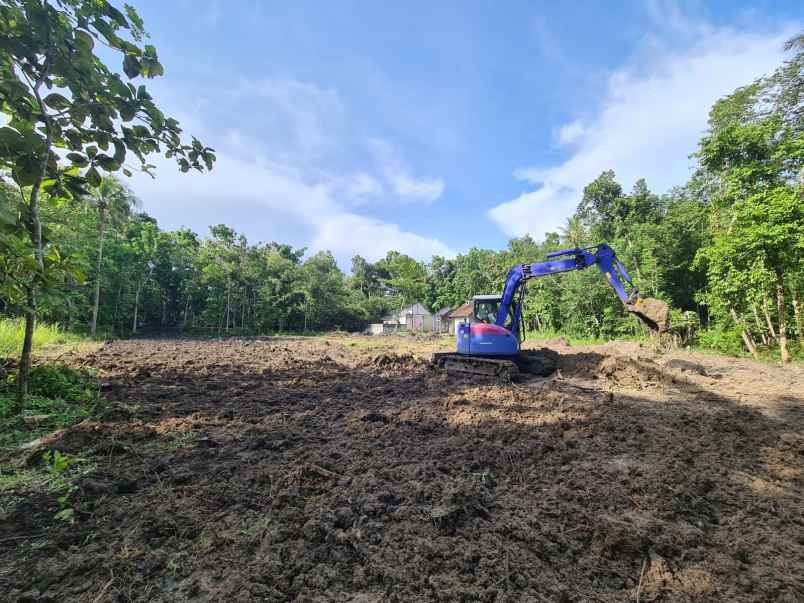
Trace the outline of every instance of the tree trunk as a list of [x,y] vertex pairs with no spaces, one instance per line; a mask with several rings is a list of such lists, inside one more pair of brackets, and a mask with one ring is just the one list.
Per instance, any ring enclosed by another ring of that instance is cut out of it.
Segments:
[[191,298],[190,294],[188,293],[187,297],[184,311],[183,316],[182,328],[186,328],[189,309],[190,306]]
[[119,319],[119,309],[120,301],[122,296],[123,284],[123,280],[121,277],[119,284],[118,290],[115,302],[113,317],[113,322],[116,333],[120,326],[121,322]]
[[245,295],[242,297],[241,320],[240,326],[241,331],[245,328],[244,327],[246,312],[247,297]]
[[759,360],[760,359],[754,342],[748,330],[746,329],[733,308],[731,310],[731,314],[736,324],[741,327],[741,336],[747,348],[755,360]]
[[775,329],[772,322],[768,308],[769,302],[766,294],[764,294],[763,309],[766,320],[771,338],[775,340],[778,339]]
[[46,55],[42,74],[33,87],[33,91],[43,117],[46,134],[45,145],[39,160],[39,170],[32,183],[28,206],[29,212],[28,230],[34,249],[34,253],[38,272],[32,276],[32,281],[26,289],[27,302],[25,312],[25,333],[17,377],[17,388],[15,405],[19,414],[22,410],[27,393],[29,372],[31,364],[33,334],[36,320],[36,290],[38,281],[44,276],[43,244],[42,239],[42,226],[39,212],[38,199],[43,179],[46,173],[53,137],[49,115],[46,107],[39,93],[39,89],[47,75],[49,59]]
[[225,329],[228,333],[230,321],[230,303],[231,299],[230,292],[230,285],[227,281],[227,295],[226,302],[225,325]]
[[17,388],[15,404],[12,413],[17,416],[22,413],[24,406],[24,402],[28,392],[28,378],[31,365],[32,345],[34,331],[36,318],[36,293],[33,286],[29,286],[26,293],[25,324],[24,337],[17,379]]
[[90,330],[91,337],[95,337],[96,333],[100,299],[103,251],[106,226],[107,208],[105,200],[101,200],[98,205],[99,211],[98,236],[98,245],[96,267],[96,278],[93,309]]
[[133,320],[132,333],[135,334],[137,333],[138,319],[138,306],[141,289],[141,280],[137,285],[135,296],[135,303],[133,316]]
[[794,290],[792,293],[792,300],[794,315],[794,320],[798,337],[799,345],[804,347],[804,324],[802,324],[802,319],[800,303],[797,295]]
[[784,287],[784,280],[782,272],[778,272],[776,290],[779,331],[778,339],[781,353],[781,359],[783,363],[789,363],[791,359],[787,346],[785,306]]
[[756,327],[757,327],[757,331],[762,339],[764,345],[769,345],[768,338],[763,330],[757,309],[755,304],[752,304],[752,310],[755,321]]

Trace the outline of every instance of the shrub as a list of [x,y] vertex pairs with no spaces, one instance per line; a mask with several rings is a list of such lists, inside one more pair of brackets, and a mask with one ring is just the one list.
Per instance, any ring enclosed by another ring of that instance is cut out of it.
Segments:
[[54,399],[60,399],[72,402],[88,401],[95,396],[95,389],[92,382],[92,375],[87,371],[80,371],[65,366],[45,365],[39,365],[32,368],[30,374],[29,391],[31,395]]
[[722,353],[734,356],[739,356],[744,355],[743,344],[740,331],[737,327],[733,326],[726,327],[721,325],[714,325],[708,329],[697,332],[696,342],[699,347],[715,350]]

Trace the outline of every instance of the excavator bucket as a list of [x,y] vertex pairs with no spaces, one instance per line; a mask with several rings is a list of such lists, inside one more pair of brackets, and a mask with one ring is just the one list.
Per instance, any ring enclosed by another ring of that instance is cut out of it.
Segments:
[[663,333],[669,330],[670,324],[670,309],[667,303],[655,298],[645,298],[643,299],[637,299],[635,303],[625,305],[628,311],[634,314],[648,326],[651,330],[659,333]]

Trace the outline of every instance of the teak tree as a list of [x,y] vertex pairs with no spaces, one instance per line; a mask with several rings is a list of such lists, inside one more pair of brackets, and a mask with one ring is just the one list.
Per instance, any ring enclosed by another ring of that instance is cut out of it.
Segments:
[[[151,174],[154,168],[146,159],[155,152],[176,160],[181,171],[212,169],[215,152],[193,137],[189,145],[183,142],[178,121],[161,113],[144,85],[135,86],[129,80],[164,75],[155,47],[145,43],[147,36],[141,19],[131,6],[126,5],[122,12],[105,0],[1,0],[0,5],[0,107],[7,123],[0,129],[0,178],[10,177],[19,189],[18,219],[27,232],[32,262],[20,264],[30,268],[20,280],[25,318],[25,334],[18,375],[17,408],[20,412],[26,394],[38,291],[53,285],[70,273],[54,244],[48,241],[47,230],[39,215],[42,198],[87,195],[87,187],[99,187],[102,172],[122,171],[128,176],[135,167]],[[108,68],[95,51],[98,44],[121,55],[123,76]]]

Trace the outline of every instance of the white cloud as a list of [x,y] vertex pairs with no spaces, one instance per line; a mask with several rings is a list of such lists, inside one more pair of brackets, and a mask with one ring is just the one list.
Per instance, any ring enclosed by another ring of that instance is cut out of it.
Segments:
[[347,118],[345,106],[336,90],[322,88],[314,84],[287,78],[265,78],[257,80],[242,82],[234,91],[234,102],[257,102],[258,108],[257,114],[253,116],[255,124],[264,135],[263,146],[288,161],[319,159],[324,153],[336,150]]
[[156,180],[139,173],[133,179],[134,190],[145,203],[145,209],[159,219],[175,227],[186,226],[204,234],[208,225],[226,223],[247,234],[251,240],[288,242],[296,246],[307,246],[311,251],[330,250],[343,267],[348,267],[351,256],[358,253],[371,260],[379,259],[389,250],[394,249],[420,259],[429,259],[432,254],[455,256],[454,252],[438,240],[402,230],[395,224],[355,214],[338,202],[327,184],[306,182],[297,172],[279,166],[244,160],[219,152],[214,169],[208,173],[179,173],[171,161],[160,159],[156,161],[158,171]]
[[375,178],[367,173],[361,172],[349,178],[345,185],[344,193],[347,198],[359,199],[368,198],[376,198],[384,193],[384,188],[380,182]]
[[583,135],[585,131],[583,123],[578,118],[569,123],[562,125],[559,129],[556,135],[559,144],[564,145],[569,145],[578,141]]
[[455,252],[436,239],[421,236],[411,232],[404,231],[395,224],[381,221],[352,213],[340,213],[330,216],[319,224],[317,235],[310,246],[317,249],[330,249],[337,258],[347,258],[359,253],[370,261],[375,261],[384,256],[386,251],[392,249],[422,260],[428,260],[435,254],[454,258]]
[[403,201],[432,203],[439,199],[443,193],[445,187],[444,182],[440,179],[415,178],[410,174],[408,166],[403,162],[390,144],[386,141],[378,139],[372,139],[369,143],[375,155],[376,161],[387,182],[392,189]]
[[[571,122],[558,131],[558,141],[573,143],[575,150],[563,163],[516,170],[515,176],[537,186],[536,190],[524,192],[516,198],[492,208],[487,214],[507,235],[518,236],[528,233],[538,236],[556,229],[574,210],[582,195],[582,188],[606,169],[614,169],[621,184],[628,188],[640,177],[644,177],[652,189],[661,192],[687,181],[694,161],[689,158],[706,129],[708,111],[715,100],[771,70],[782,61],[782,44],[795,30],[791,28],[764,33],[717,30],[704,25],[693,27],[671,3],[669,18],[673,31],[683,30],[691,39],[685,50],[670,50],[652,37],[645,53],[634,60],[635,67],[620,69],[609,76],[608,88],[598,112],[583,123]],[[653,3],[652,11],[659,11],[663,5]]]
[[[435,200],[444,188],[442,182],[413,179],[395,147],[382,140],[385,162],[378,163],[371,143],[368,153],[364,137],[350,137],[349,113],[336,91],[296,80],[267,78],[235,85],[213,105],[201,102],[196,94],[190,114],[170,108],[189,106],[175,88],[169,89],[162,104],[192,133],[217,150],[217,160],[212,172],[180,174],[171,160],[157,159],[157,179],[139,174],[133,178],[133,189],[144,202],[144,208],[168,228],[186,226],[205,234],[210,224],[225,223],[246,234],[251,241],[277,241],[307,247],[309,251],[331,250],[342,267],[348,267],[350,258],[357,253],[375,261],[392,248],[423,260],[434,254],[453,256],[454,252],[436,239],[405,231],[396,224],[357,213],[370,204]],[[237,122],[244,115],[248,125]]]

